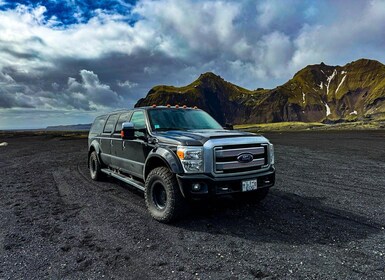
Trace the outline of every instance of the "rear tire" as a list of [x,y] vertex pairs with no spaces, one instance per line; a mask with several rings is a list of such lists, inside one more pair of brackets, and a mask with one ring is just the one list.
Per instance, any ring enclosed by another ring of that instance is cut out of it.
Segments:
[[148,210],[153,218],[158,221],[164,223],[169,223],[176,220],[178,218],[185,212],[186,202],[181,193],[175,176],[167,167],[158,167],[151,171],[148,176],[145,183],[145,200]]
[[90,154],[89,161],[89,167],[91,179],[95,181],[100,181],[103,177],[104,174],[101,171],[101,164],[100,162],[97,154],[96,151],[94,151]]

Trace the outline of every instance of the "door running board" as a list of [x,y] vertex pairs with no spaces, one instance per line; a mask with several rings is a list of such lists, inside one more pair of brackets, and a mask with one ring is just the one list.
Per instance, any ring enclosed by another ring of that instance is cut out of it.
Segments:
[[144,184],[136,180],[124,175],[120,174],[117,173],[109,169],[103,168],[105,169],[101,169],[102,172],[108,175],[120,180],[137,188],[143,191],[145,190]]

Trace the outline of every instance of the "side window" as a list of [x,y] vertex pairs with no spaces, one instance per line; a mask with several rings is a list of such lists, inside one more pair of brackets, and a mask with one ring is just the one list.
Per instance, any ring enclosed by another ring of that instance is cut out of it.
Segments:
[[94,135],[101,133],[103,129],[106,120],[106,116],[101,116],[96,118],[90,130],[90,134],[96,134]]
[[[142,129],[146,128],[146,126],[144,114],[142,111],[135,111],[132,116],[130,121],[134,124],[135,129]],[[135,134],[136,137],[144,136],[144,133],[139,131],[136,131]]]
[[122,123],[127,122],[128,122],[131,114],[130,112],[126,112],[128,113],[123,113],[121,114],[115,127],[115,133],[120,133],[122,127]]
[[110,116],[107,121],[103,131],[103,133],[112,133],[113,129],[114,131],[115,124],[117,120],[118,116],[117,114],[113,114],[115,115],[110,115]]

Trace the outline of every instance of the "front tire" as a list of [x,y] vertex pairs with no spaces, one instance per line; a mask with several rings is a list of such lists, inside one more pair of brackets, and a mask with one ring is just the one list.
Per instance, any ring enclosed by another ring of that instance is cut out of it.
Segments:
[[145,200],[148,210],[153,218],[158,221],[164,223],[169,223],[177,219],[183,214],[186,202],[181,193],[174,174],[166,167],[158,167],[151,171],[148,176],[145,183]]
[[103,178],[103,174],[101,171],[101,165],[97,155],[96,151],[94,151],[90,154],[89,161],[89,167],[91,179],[95,181],[99,181]]

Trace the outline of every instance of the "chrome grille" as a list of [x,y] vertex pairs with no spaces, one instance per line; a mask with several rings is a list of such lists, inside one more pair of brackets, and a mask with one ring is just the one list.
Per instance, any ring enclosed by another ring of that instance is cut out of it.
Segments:
[[[248,172],[258,170],[262,168],[267,165],[267,144],[251,144],[246,145],[234,146],[230,146],[214,147],[214,173],[235,173]],[[252,154],[253,156],[252,161],[246,162],[239,162],[238,157],[243,154]]]

